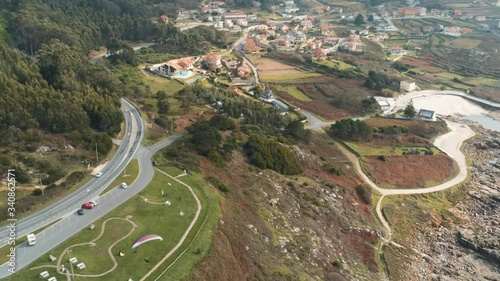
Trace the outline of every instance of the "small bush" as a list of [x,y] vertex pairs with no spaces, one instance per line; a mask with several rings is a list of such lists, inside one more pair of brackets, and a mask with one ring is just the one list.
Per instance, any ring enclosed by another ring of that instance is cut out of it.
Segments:
[[343,175],[344,173],[343,169],[340,167],[333,166],[328,163],[325,163],[323,166],[323,168],[326,172],[337,175],[338,176]]
[[32,195],[37,196],[43,195],[42,194],[42,190],[39,188],[37,188],[32,191]]
[[218,178],[211,176],[210,175],[207,179],[208,181],[221,191],[221,192],[226,193],[230,192],[231,190],[230,186],[228,185],[222,180]]
[[371,188],[364,185],[358,185],[355,189],[357,194],[360,196],[364,203],[369,204],[373,203],[372,202],[372,200],[371,196],[372,196],[371,192]]
[[378,159],[385,162],[386,160],[385,156],[384,155],[380,155],[379,157],[378,155]]

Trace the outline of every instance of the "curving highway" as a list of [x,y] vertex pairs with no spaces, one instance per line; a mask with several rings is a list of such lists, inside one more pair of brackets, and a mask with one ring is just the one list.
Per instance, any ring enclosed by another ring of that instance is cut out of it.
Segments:
[[[4,278],[28,265],[73,235],[77,233],[93,222],[106,214],[145,188],[154,176],[154,168],[151,162],[151,158],[155,152],[181,138],[184,134],[177,134],[149,148],[142,147],[140,144],[144,135],[144,123],[140,113],[128,100],[122,98],[122,109],[125,115],[126,125],[125,136],[115,156],[102,171],[103,175],[99,178],[94,178],[75,192],[37,213],[15,222],[17,229],[17,237],[21,238],[25,235],[49,224],[55,222],[53,225],[37,234],[37,244],[31,247],[24,242],[16,247],[16,260],[14,270],[11,263],[6,263],[0,266],[0,278]],[[100,193],[118,176],[133,157],[139,160],[140,172],[137,180],[126,189],[116,188],[99,197]],[[76,214],[82,203],[96,198],[99,203],[94,209],[88,210],[81,216]],[[7,227],[1,228],[2,246],[6,244],[9,231]]]

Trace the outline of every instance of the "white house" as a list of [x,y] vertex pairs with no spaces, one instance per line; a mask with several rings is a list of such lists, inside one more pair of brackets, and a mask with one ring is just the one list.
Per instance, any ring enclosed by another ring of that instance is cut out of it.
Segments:
[[416,89],[416,85],[415,82],[408,81],[404,81],[404,80],[400,82],[400,90],[403,90],[407,92],[414,91]]
[[377,102],[381,109],[384,113],[389,111],[393,109],[395,105],[395,101],[394,98],[390,98],[381,96],[374,96],[374,98]]

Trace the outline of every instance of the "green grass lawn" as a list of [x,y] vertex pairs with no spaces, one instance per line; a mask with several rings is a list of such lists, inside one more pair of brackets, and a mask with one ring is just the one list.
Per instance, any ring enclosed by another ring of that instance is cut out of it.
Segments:
[[313,62],[317,64],[328,66],[328,67],[333,68],[344,70],[345,69],[352,68],[353,66],[344,62],[336,60],[319,60],[321,61],[314,60]]
[[481,43],[483,41],[479,40],[470,38],[466,38],[463,37],[448,41],[443,45],[450,47],[455,48],[472,49],[478,47]]
[[137,159],[132,159],[121,174],[102,192],[101,192],[100,196],[111,190],[119,185],[123,182],[130,186],[136,179],[139,173],[140,169],[139,164]]
[[284,91],[291,95],[292,96],[302,101],[312,101],[312,99],[310,98],[299,89],[295,86],[284,86],[279,85],[275,86],[275,88],[280,91]]
[[[344,141],[345,144],[353,150],[357,152],[361,157],[368,156],[376,156],[380,155],[389,156],[401,156],[405,152],[411,151],[414,148],[421,151],[423,150],[427,150],[427,147],[423,146],[406,146],[408,147],[402,146],[389,146],[373,147],[354,142]],[[430,148],[434,154],[438,154],[442,152],[436,148],[432,146]]]
[[[78,243],[89,242],[97,237],[102,227],[102,223],[110,218],[124,218],[131,215],[131,220],[139,226],[130,236],[119,242],[111,250],[118,263],[118,267],[112,273],[92,280],[139,280],[177,244],[191,222],[197,209],[194,197],[187,188],[161,173],[156,172],[153,181],[141,192],[124,203],[104,217],[95,222],[95,229],[86,228],[57,247],[33,263],[30,267],[55,264],[47,261],[46,257],[50,254],[58,257],[68,247]],[[213,231],[221,215],[218,203],[218,193],[206,185],[201,175],[195,174],[178,178],[192,187],[202,204],[202,209],[196,224],[180,248],[151,276],[155,277],[167,267],[172,265],[164,276],[162,280],[180,280],[187,275],[198,262],[208,253],[213,236]],[[87,265],[86,270],[75,270],[83,274],[98,274],[111,268],[112,264],[111,259],[107,252],[109,246],[126,235],[131,229],[131,225],[127,222],[116,220],[109,221],[103,236],[97,240],[95,246],[79,246],[72,249],[71,255]],[[53,269],[48,268],[32,270],[25,269],[5,280],[39,280],[38,274],[45,270],[63,280],[63,276],[55,274]],[[164,241],[153,241],[145,243],[134,250],[130,248],[136,239],[147,234],[156,234],[162,237]],[[160,167],[166,172],[174,176],[181,174],[181,170],[174,167]],[[160,202],[171,201],[172,206],[150,204],[144,201],[141,196],[147,198],[149,202]],[[72,280],[89,280],[86,278],[76,277]],[[68,255],[63,259],[68,267]],[[117,254],[121,251],[125,253],[122,258]],[[178,215],[182,211],[184,216]],[[144,260],[148,257],[149,263]],[[173,263],[178,258],[177,262]]]
[[296,73],[284,75],[261,75],[261,79],[266,81],[269,82],[276,82],[288,80],[293,80],[307,78],[312,77],[316,77],[321,76],[321,74],[312,72],[307,72],[303,73]]
[[151,92],[154,94],[158,92],[159,90],[163,90],[167,95],[171,95],[179,91],[184,88],[183,84],[176,80],[170,80],[170,79],[154,75],[145,71],[138,70],[142,72],[141,73],[144,81],[151,88]]

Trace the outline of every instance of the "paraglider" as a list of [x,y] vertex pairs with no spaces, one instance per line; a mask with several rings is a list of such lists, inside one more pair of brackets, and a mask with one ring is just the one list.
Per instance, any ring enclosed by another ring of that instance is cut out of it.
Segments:
[[154,240],[158,240],[162,241],[163,239],[163,238],[157,235],[151,234],[150,235],[146,235],[136,240],[132,246],[132,250],[145,243]]

